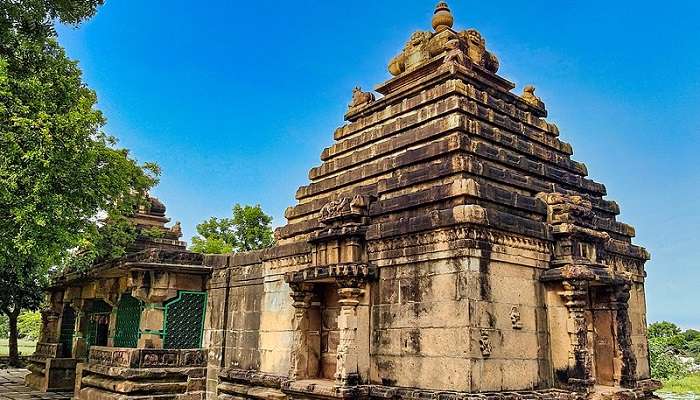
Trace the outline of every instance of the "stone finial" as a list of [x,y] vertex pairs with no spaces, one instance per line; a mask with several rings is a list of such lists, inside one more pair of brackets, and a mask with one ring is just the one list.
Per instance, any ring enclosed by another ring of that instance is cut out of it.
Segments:
[[432,21],[432,27],[436,32],[440,32],[453,27],[454,18],[446,2],[442,1],[437,4]]
[[532,85],[528,85],[524,87],[521,97],[524,101],[531,105],[535,107],[544,109],[545,107],[544,103],[539,97],[535,95],[535,87]]
[[445,2],[440,2],[436,7],[432,21],[434,32],[424,31],[418,31],[413,33],[401,52],[390,61],[388,68],[390,73],[395,76],[417,69],[439,56],[446,54],[442,62],[459,64],[465,66],[469,63],[475,64],[492,73],[497,73],[499,66],[498,58],[486,49],[486,43],[480,33],[474,29],[470,29],[459,32],[452,30],[454,19],[450,10]]

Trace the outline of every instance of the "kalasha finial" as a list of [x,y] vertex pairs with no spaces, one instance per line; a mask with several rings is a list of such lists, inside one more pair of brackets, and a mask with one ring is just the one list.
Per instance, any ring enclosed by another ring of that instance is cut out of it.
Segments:
[[442,1],[437,4],[432,21],[432,26],[435,31],[438,32],[444,31],[445,29],[452,28],[454,21],[453,16],[446,2]]

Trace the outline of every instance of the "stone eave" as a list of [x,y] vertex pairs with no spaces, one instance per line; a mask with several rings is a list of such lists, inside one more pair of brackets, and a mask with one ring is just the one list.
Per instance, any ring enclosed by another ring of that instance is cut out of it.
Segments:
[[540,279],[543,282],[551,282],[573,280],[579,280],[588,281],[592,283],[611,284],[626,284],[631,282],[632,278],[631,274],[625,273],[622,274],[605,267],[588,263],[575,264],[571,263],[560,267],[550,269],[543,273]]
[[[86,271],[76,271],[66,273],[56,278],[48,288],[55,289],[74,284],[87,282],[101,278],[111,278],[120,276],[130,270],[145,270],[180,271],[191,274],[206,275],[211,273],[212,267],[203,265],[203,255],[184,250],[180,251],[156,249],[148,249],[138,252],[132,253],[117,259],[97,264]],[[184,258],[191,258],[190,262],[172,262],[173,256]]]

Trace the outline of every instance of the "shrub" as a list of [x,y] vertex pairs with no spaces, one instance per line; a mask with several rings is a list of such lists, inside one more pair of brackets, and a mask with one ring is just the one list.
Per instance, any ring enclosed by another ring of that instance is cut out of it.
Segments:
[[687,366],[679,359],[673,348],[669,346],[666,338],[660,337],[653,337],[649,339],[650,366],[653,379],[654,378],[668,380],[666,379],[680,378],[688,374]]

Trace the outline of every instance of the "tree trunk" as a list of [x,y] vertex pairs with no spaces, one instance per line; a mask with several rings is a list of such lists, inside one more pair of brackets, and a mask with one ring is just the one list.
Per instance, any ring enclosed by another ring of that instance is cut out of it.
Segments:
[[18,349],[18,318],[19,312],[15,311],[6,313],[8,318],[9,330],[9,366],[16,367],[21,367],[20,363]]

